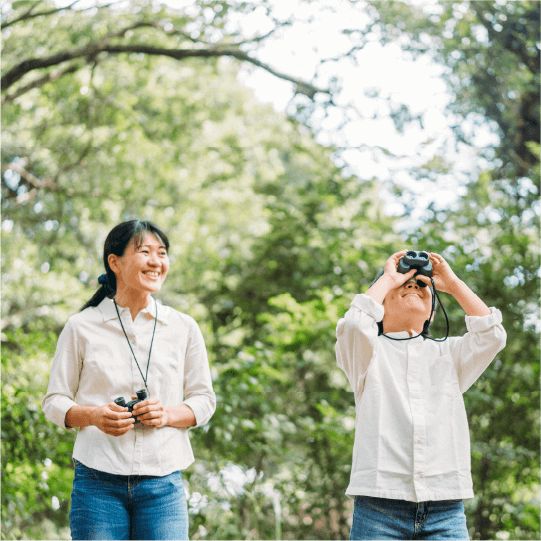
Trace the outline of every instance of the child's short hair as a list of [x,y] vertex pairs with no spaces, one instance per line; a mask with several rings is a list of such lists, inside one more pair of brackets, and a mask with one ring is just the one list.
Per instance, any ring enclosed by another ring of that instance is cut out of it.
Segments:
[[[425,338],[429,336],[429,332],[431,321],[427,321],[423,327],[423,331],[421,332],[421,336],[425,337]],[[384,269],[380,269],[371,283],[369,287],[372,287],[376,283],[378,279],[382,277],[384,273]],[[383,325],[382,321],[377,322],[378,328],[378,336],[383,334]],[[434,308],[434,315],[436,312],[436,305]]]

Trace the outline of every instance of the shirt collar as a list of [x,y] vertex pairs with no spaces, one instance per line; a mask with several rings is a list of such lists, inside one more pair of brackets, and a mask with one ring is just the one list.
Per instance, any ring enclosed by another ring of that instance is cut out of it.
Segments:
[[[384,333],[384,334],[392,338],[410,338],[410,334],[406,331],[396,331],[398,332],[394,332]],[[421,338],[422,340],[422,336],[417,336],[419,333],[413,330],[411,330],[411,337]]]
[[[150,315],[154,319],[156,312],[156,304],[158,304],[158,315],[157,320],[163,324],[168,324],[168,309],[152,297],[149,304],[141,310],[141,313]],[[107,297],[98,305],[98,307],[102,313],[104,321],[109,321],[118,317],[113,300]],[[119,314],[121,314],[126,310],[130,309],[127,307],[122,307],[117,305]]]

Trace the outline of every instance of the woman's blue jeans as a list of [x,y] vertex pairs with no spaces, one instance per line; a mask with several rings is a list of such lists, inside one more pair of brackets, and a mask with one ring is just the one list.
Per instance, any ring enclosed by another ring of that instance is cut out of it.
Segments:
[[434,540],[469,539],[463,502],[462,500],[429,501],[416,503],[407,501],[363,496],[356,496],[354,510],[353,522],[350,534],[350,540]]
[[149,540],[188,540],[188,512],[181,471],[163,477],[147,476],[127,476],[110,474],[87,467],[75,460],[75,476],[71,501],[70,520],[72,540],[126,540],[130,539]]

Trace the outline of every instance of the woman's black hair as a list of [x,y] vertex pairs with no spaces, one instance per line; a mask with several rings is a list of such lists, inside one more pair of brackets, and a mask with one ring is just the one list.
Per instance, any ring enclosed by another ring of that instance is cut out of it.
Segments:
[[[422,333],[420,334],[425,338],[429,338],[429,330],[431,323],[430,319],[424,322]],[[380,269],[377,273],[375,277],[369,287],[372,287],[376,283],[378,279],[382,277],[384,273],[384,269]],[[383,325],[382,321],[377,322],[378,330],[378,336],[383,334]],[[434,306],[434,314],[436,310],[436,306]]]
[[100,280],[101,286],[89,301],[82,307],[81,311],[89,307],[93,307],[97,306],[107,297],[114,298],[116,291],[116,276],[110,267],[108,261],[109,254],[113,254],[122,257],[131,240],[135,240],[136,248],[140,246],[147,234],[151,234],[164,244],[165,248],[169,250],[169,241],[165,233],[150,221],[132,220],[120,224],[113,228],[108,235],[104,244],[103,261],[106,272],[107,280]]

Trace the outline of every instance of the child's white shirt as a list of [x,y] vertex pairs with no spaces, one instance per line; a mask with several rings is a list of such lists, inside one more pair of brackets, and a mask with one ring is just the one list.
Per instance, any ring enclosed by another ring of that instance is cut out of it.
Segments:
[[[356,410],[355,437],[350,483],[345,494],[349,496],[361,495],[410,501],[449,500],[473,497],[468,423],[462,395],[479,377],[506,344],[506,333],[502,326],[501,312],[493,307],[487,316],[466,316],[467,333],[462,337],[452,337],[440,343],[420,337],[404,341],[394,341],[379,335],[377,323],[383,319],[384,307],[366,295],[356,295],[344,317],[338,321],[336,352],[337,362],[347,376],[355,395]],[[406,331],[387,334],[395,338],[408,338]]]

